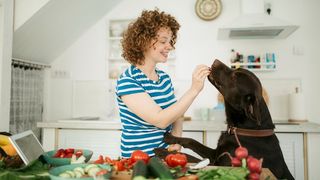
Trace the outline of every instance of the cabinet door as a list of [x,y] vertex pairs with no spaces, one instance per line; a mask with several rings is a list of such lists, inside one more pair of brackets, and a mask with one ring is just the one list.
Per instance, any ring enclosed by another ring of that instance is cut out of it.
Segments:
[[276,133],[277,136],[280,142],[280,145],[287,165],[291,173],[295,178],[296,179],[304,179],[304,166],[303,139],[303,134],[301,133]]
[[[194,139],[197,141],[200,141],[198,142],[203,143],[203,132],[201,131],[183,131],[182,136],[182,137],[186,137]],[[189,154],[197,158],[202,159],[202,157],[198,155],[198,154],[187,148],[182,148],[181,152]]]
[[58,139],[58,148],[73,148],[88,149],[93,151],[93,155],[91,161],[97,159],[100,154],[105,156],[106,155],[110,157],[115,159],[120,156],[120,145],[121,131],[117,130],[68,130],[62,129],[64,130],[59,130]]

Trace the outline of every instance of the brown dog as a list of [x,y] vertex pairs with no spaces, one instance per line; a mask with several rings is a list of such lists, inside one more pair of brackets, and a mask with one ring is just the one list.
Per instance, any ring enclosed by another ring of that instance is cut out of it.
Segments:
[[[211,164],[221,166],[231,166],[230,159],[226,156],[219,157],[222,153],[227,152],[234,156],[235,149],[239,146],[236,141],[234,133],[236,133],[242,145],[247,148],[250,155],[259,159],[263,157],[263,162],[262,166],[265,168],[269,168],[276,177],[280,179],[294,179],[287,167],[277,138],[274,132],[274,125],[267,106],[262,95],[262,87],[258,78],[250,71],[241,68],[234,70],[230,68],[218,60],[215,60],[211,67],[211,72],[208,79],[224,97],[225,103],[226,118],[228,129],[222,133],[219,139],[218,144],[216,149],[212,149],[192,139],[175,137],[168,133],[165,136],[164,141],[169,144],[180,144],[185,148],[189,148],[204,158],[209,158]],[[157,156],[164,157],[167,153],[165,150],[157,149],[155,151]],[[189,155],[187,159],[193,162],[200,161]]]

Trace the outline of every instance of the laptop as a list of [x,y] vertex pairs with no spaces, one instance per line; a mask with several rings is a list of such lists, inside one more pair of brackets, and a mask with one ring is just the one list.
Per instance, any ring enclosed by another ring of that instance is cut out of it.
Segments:
[[26,165],[39,158],[44,152],[44,150],[38,139],[36,137],[34,133],[30,130],[14,135],[10,136],[9,138],[12,144],[16,150],[18,154],[24,163]]

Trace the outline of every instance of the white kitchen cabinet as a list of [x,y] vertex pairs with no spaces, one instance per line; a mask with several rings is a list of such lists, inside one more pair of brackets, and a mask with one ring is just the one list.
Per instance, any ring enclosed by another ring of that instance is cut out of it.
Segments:
[[285,159],[287,165],[290,171],[295,178],[295,179],[300,180],[304,179],[304,154],[303,147],[304,149],[303,137],[303,133],[276,133],[277,136],[280,142],[280,146]]
[[[94,153],[92,159],[97,159],[99,155],[106,155],[112,158],[118,158],[121,154],[120,146],[121,132],[120,130],[81,130],[63,129],[59,130],[58,137],[58,148],[67,148],[71,147],[76,148],[91,149]],[[202,143],[204,143],[203,135],[203,131],[184,131],[182,135],[184,137],[189,137],[194,139]],[[189,149],[184,149],[184,147],[181,151],[189,154],[201,159],[201,157]]]
[[70,148],[89,149],[93,151],[92,160],[97,159],[100,154],[106,156],[106,155],[110,157],[115,159],[119,157],[121,152],[120,148],[121,130],[79,130],[63,129],[59,130],[58,137],[58,148]]

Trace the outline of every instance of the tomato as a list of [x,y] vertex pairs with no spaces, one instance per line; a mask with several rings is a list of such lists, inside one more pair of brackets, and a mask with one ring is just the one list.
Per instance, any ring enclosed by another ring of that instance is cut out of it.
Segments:
[[59,158],[62,152],[64,152],[64,150],[62,149],[58,149],[54,155],[53,157]]
[[101,176],[108,173],[108,170],[104,169],[101,170],[96,173],[96,176]]
[[107,164],[113,164],[113,162],[111,158],[107,156],[106,156],[104,160]]
[[124,158],[120,160],[123,164],[126,169],[131,169],[133,167],[134,163],[132,159],[130,158]]
[[170,154],[166,156],[165,160],[168,166],[173,167],[175,166],[174,162],[172,160],[172,156],[173,158],[174,154]]
[[82,150],[79,150],[75,151],[74,155],[75,154],[77,158],[81,156],[82,154],[83,156],[83,154]]
[[65,158],[71,158],[73,154],[74,153],[67,153],[65,156]]
[[119,160],[115,160],[114,163],[114,167],[116,171],[121,171],[125,170],[125,168],[123,162],[122,162]]
[[94,161],[94,164],[104,164],[104,160],[102,154],[101,156],[100,154],[98,159]]
[[65,158],[66,155],[65,152],[61,152],[59,156],[61,158]]
[[148,163],[149,158],[150,158],[148,154],[140,150],[135,150],[131,155],[132,163],[134,163],[139,160],[142,160],[146,163]]
[[187,163],[187,159],[186,155],[179,153],[175,154],[169,154],[165,159],[165,160],[168,165],[168,166],[173,167],[182,166],[180,167],[185,167]]
[[68,148],[63,151],[67,154],[72,153],[73,154],[74,153],[74,149],[72,148]]

